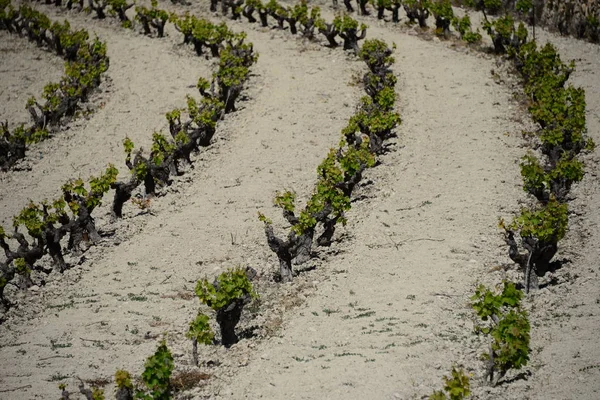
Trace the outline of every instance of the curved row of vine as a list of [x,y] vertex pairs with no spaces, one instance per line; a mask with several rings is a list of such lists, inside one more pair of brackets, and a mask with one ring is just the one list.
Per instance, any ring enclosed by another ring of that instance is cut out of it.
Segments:
[[[511,15],[507,13],[493,22],[496,27],[502,27],[501,35],[491,36],[496,53],[505,55],[514,65],[517,74],[521,77],[530,115],[538,128],[528,136],[529,152],[521,159],[520,166],[524,191],[530,195],[530,203],[507,223],[501,218],[499,226],[504,232],[509,256],[520,269],[524,280],[516,284],[505,280],[501,290],[491,290],[480,284],[472,298],[472,306],[481,321],[476,327],[476,332],[487,335],[490,341],[489,348],[482,356],[485,361],[484,379],[495,387],[510,370],[518,370],[527,365],[530,355],[530,321],[522,303],[526,294],[539,289],[539,277],[560,266],[553,260],[568,228],[568,204],[571,186],[583,179],[584,165],[578,156],[581,152],[594,150],[595,144],[587,135],[585,91],[567,82],[574,69],[574,62],[564,63],[555,47],[550,42],[539,48],[535,40],[527,41],[528,32],[521,23],[517,28]],[[451,376],[445,378],[444,391],[437,391],[429,398],[434,400],[467,398],[471,392],[469,380],[462,370],[453,367]],[[482,0],[475,5],[484,12],[498,2]]]
[[11,0],[0,0],[0,29],[26,37],[40,47],[50,50],[65,59],[65,74],[58,83],[49,83],[44,88],[41,102],[34,97],[28,99],[26,106],[33,122],[29,127],[22,124],[10,129],[7,121],[0,123],[0,170],[8,170],[19,160],[25,157],[29,145],[39,142],[53,135],[65,123],[65,119],[75,116],[80,109],[80,103],[87,101],[91,93],[100,85],[103,74],[109,69],[109,59],[106,54],[106,45],[97,38],[89,41],[89,33],[84,29],[73,31],[68,21],[52,22],[47,16],[23,4],[17,9],[11,4]]
[[[327,245],[331,240],[337,223],[345,223],[345,212],[350,209],[353,190],[360,181],[366,169],[374,166],[377,155],[386,151],[385,141],[394,135],[393,130],[400,121],[398,113],[394,111],[396,95],[394,88],[396,79],[390,67],[394,62],[392,51],[382,40],[367,40],[358,54],[370,70],[362,77],[366,96],[362,98],[356,114],[350,119],[347,127],[343,129],[339,147],[331,149],[323,162],[317,168],[318,180],[309,201],[296,218],[295,211],[295,194],[291,192],[278,193],[274,201],[283,211],[285,217],[292,225],[286,241],[275,237],[271,222],[261,213],[259,217],[264,224],[268,244],[281,260],[281,280],[286,282],[292,279],[293,273],[289,260],[294,259],[298,262],[306,261],[310,255],[310,248],[314,242],[318,245]],[[193,365],[198,365],[198,344],[209,345],[216,343],[229,347],[239,341],[235,329],[240,319],[244,306],[258,296],[251,283],[257,272],[251,268],[236,268],[224,272],[211,283],[206,279],[198,280],[195,291],[200,301],[215,312],[220,331],[219,342],[211,327],[210,317],[200,310],[189,326],[187,336],[192,342]],[[115,373],[116,399],[144,398],[149,399],[171,399],[174,392],[170,378],[174,368],[173,357],[163,339],[154,354],[147,360],[140,384],[135,385],[129,372],[120,370]],[[80,386],[79,391],[92,399],[104,393],[98,388],[90,389]],[[69,399],[70,392],[62,385],[63,399]],[[316,239],[315,233],[318,227],[324,232]]]
[[[226,114],[235,110],[235,104],[249,75],[249,68],[257,61],[258,55],[254,52],[252,44],[244,43],[244,34],[239,34],[231,38],[220,46],[218,68],[210,80],[200,77],[197,86],[202,97],[199,101],[188,95],[186,109],[174,109],[165,115],[169,123],[169,136],[157,131],[153,133],[151,151],[146,155],[141,148],[134,152],[134,145],[127,137],[124,141],[126,156],[125,163],[130,171],[129,180],[117,181],[118,171],[113,165],[109,165],[104,173],[85,182],[82,178],[70,180],[62,186],[62,195],[54,200],[45,200],[39,203],[32,202],[13,218],[12,230],[0,227],[0,245],[5,255],[5,260],[0,262],[0,305],[7,310],[13,303],[5,296],[6,285],[11,285],[23,289],[32,285],[31,270],[49,274],[52,270],[62,272],[69,267],[64,258],[65,251],[77,256],[85,251],[87,247],[101,239],[92,213],[102,203],[104,195],[111,189],[115,190],[112,208],[115,218],[121,217],[123,205],[140,185],[144,186],[146,196],[156,193],[159,188],[170,184],[174,175],[181,174],[183,164],[192,163],[191,154],[209,145],[216,131],[216,125]],[[42,259],[47,254],[53,260],[48,266]]]

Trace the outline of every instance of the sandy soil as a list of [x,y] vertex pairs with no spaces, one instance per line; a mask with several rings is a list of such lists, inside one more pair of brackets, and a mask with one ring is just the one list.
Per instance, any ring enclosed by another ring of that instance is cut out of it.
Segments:
[[[179,367],[190,365],[190,345],[183,335],[199,304],[189,295],[197,279],[235,265],[251,265],[259,270],[263,302],[250,310],[254,319],[244,321],[241,328],[257,327],[266,340],[244,340],[230,349],[202,348],[200,358],[217,366],[202,369],[216,377],[189,393],[191,398],[256,399],[409,399],[429,395],[456,362],[475,374],[481,373],[477,358],[485,343],[473,334],[469,298],[477,281],[495,285],[506,273],[500,266],[509,261],[496,225],[498,216],[510,216],[525,198],[520,186],[518,159],[525,151],[520,132],[530,126],[513,96],[515,81],[507,77],[500,83],[491,72],[504,70],[493,57],[436,40],[426,41],[410,30],[369,19],[369,36],[397,43],[398,109],[404,119],[392,149],[369,174],[348,217],[349,223],[331,249],[320,252],[316,270],[302,274],[294,284],[275,289],[269,281],[276,264],[255,214],[259,210],[280,219],[271,204],[275,190],[290,189],[306,195],[314,182],[316,166],[336,140],[362,93],[352,78],[363,71],[363,64],[337,50],[301,43],[286,33],[261,29],[244,23],[228,22],[235,30],[246,30],[260,57],[239,112],[232,114],[219,127],[215,145],[196,157],[196,168],[176,181],[165,196],[153,200],[150,214],[128,207],[125,220],[109,225],[117,230],[118,247],[108,242],[89,251],[83,264],[26,294],[0,329],[0,358],[5,366],[0,374],[0,398],[23,399],[57,397],[59,380],[74,386],[81,379],[110,378],[118,367],[141,373],[144,359],[154,351],[158,335],[166,331]],[[108,162],[123,163],[120,142],[126,134],[141,144],[147,143],[153,130],[166,127],[162,114],[182,104],[199,76],[208,76],[211,64],[178,47],[176,38],[149,39],[76,14],[67,15],[73,26],[86,26],[107,41],[111,61],[110,80],[101,96],[106,105],[88,120],[73,125],[65,135],[49,141],[42,160],[29,160],[31,171],[4,174],[0,196],[0,221],[5,222],[31,197],[37,200],[54,194],[64,179],[98,172]],[[596,330],[599,325],[598,232],[600,193],[596,155],[587,159],[588,175],[574,190],[570,232],[559,257],[571,260],[557,275],[559,284],[545,289],[531,299],[533,353],[527,376],[493,390],[475,382],[475,399],[596,399],[600,390]],[[600,144],[600,86],[598,76],[599,47],[587,43],[540,34],[556,43],[566,59],[580,59],[573,82],[587,89],[589,134]],[[110,224],[107,217],[100,215],[101,224]],[[42,8],[55,17],[53,7]]]
[[26,40],[18,40],[6,31],[2,30],[0,34],[0,73],[2,77],[0,81],[0,114],[3,118],[2,122],[8,120],[10,129],[22,123],[31,124],[30,117],[25,107],[27,100],[32,96],[39,98],[46,84],[59,81],[62,76],[64,68],[64,63],[62,59],[54,54],[39,48]]
[[[175,45],[175,39],[156,40],[106,24],[98,24],[74,14],[68,17],[73,29],[84,27],[104,41],[110,42],[108,49],[110,68],[108,72],[108,81],[102,84],[100,90],[92,102],[101,106],[89,120],[82,119],[70,124],[67,130],[59,133],[57,138],[43,142],[31,149],[27,158],[21,163],[23,171],[0,174],[0,223],[6,225],[10,217],[19,211],[30,198],[37,201],[58,195],[65,180],[80,177],[86,179],[91,175],[98,175],[107,164],[112,163],[126,173],[122,141],[128,135],[137,146],[147,147],[151,142],[152,132],[168,128],[164,114],[178,107],[184,107],[186,94],[199,96],[194,86],[200,76],[209,76],[211,62],[195,56],[187,50]],[[46,14],[57,19],[65,19],[65,13],[60,13],[53,7],[44,7]],[[26,39],[7,36],[12,42],[27,43]],[[44,66],[38,65],[41,71]]]

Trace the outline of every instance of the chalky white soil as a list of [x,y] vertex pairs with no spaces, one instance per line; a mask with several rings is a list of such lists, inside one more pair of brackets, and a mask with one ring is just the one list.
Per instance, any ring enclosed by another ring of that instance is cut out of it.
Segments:
[[[152,200],[149,214],[127,204],[123,221],[111,222],[106,206],[98,211],[98,225],[115,230],[115,237],[86,252],[84,262],[62,275],[49,275],[47,284],[13,296],[17,303],[0,327],[0,399],[58,398],[57,384],[64,381],[74,390],[80,379],[110,379],[118,367],[138,374],[165,332],[179,370],[190,369],[191,345],[184,335],[200,304],[191,294],[197,279],[237,265],[251,265],[259,271],[258,292],[263,294],[261,303],[250,306],[240,329],[255,328],[256,338],[243,340],[230,349],[200,348],[201,370],[213,376],[180,398],[257,399],[419,399],[442,386],[442,378],[456,363],[472,373],[475,399],[596,399],[600,397],[600,351],[598,341],[600,287],[598,283],[600,194],[597,154],[586,155],[586,178],[573,191],[571,230],[557,257],[571,261],[555,274],[559,284],[545,288],[526,301],[532,320],[532,358],[522,377],[511,373],[512,382],[491,389],[482,383],[478,355],[485,350],[485,339],[472,335],[473,315],[468,303],[477,282],[495,285],[506,275],[518,279],[497,226],[499,216],[510,217],[527,198],[521,189],[518,160],[526,151],[521,133],[532,125],[513,95],[519,85],[497,58],[458,45],[420,36],[412,29],[366,18],[369,37],[396,43],[397,109],[403,118],[389,151],[368,174],[334,246],[320,251],[315,270],[304,272],[291,285],[276,286],[271,279],[278,262],[267,246],[257,211],[272,216],[277,227],[285,226],[272,200],[276,190],[293,189],[305,200],[315,181],[317,165],[336,142],[362,93],[355,79],[365,71],[363,63],[339,50],[299,41],[289,34],[240,22],[227,22],[234,30],[245,30],[260,56],[238,110],[220,123],[214,145],[196,156],[195,166],[167,189],[165,195]],[[6,226],[30,198],[37,201],[57,194],[64,180],[99,173],[109,161],[125,172],[121,142],[126,135],[139,145],[148,146],[153,131],[167,128],[163,113],[185,105],[185,94],[194,94],[198,77],[209,77],[215,62],[198,57],[179,45],[180,37],[173,29],[165,39],[151,39],[78,13],[63,13],[48,5],[39,8],[53,18],[68,18],[73,26],[87,28],[107,43],[111,65],[95,103],[103,105],[86,120],[79,120],[48,141],[35,147],[23,164],[27,169],[0,174],[0,222]],[[600,144],[600,52],[598,46],[541,32],[541,39],[554,41],[566,60],[576,58],[578,68],[571,81],[587,90],[589,134]],[[15,53],[30,70],[23,75],[2,74],[0,88],[13,87],[24,99],[44,86],[36,77],[49,66],[34,60],[40,52],[22,38],[3,34],[5,48],[24,48]],[[206,6],[190,6],[193,13],[206,15]],[[13,119],[7,108],[0,108],[2,119]],[[182,12],[183,6],[162,5]]]

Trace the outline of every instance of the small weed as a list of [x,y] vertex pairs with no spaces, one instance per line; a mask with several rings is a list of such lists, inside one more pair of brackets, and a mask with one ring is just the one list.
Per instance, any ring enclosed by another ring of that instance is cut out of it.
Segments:
[[399,320],[399,318],[395,317],[381,317],[374,320],[377,322],[381,322],[387,320],[391,321],[395,320]]
[[406,344],[404,345],[407,347],[414,346],[422,343],[425,341],[422,339],[416,339],[416,340],[409,342]]
[[339,313],[340,311],[339,309],[333,310],[327,308],[322,310],[327,316],[328,316],[335,313]]
[[355,356],[364,357],[363,355],[359,353],[344,352],[342,353],[334,353],[334,356],[337,357],[351,356]]
[[56,341],[52,340],[50,341],[51,345],[51,350],[55,350],[61,348],[67,348],[72,347],[72,343],[57,343]]
[[61,373],[57,373],[57,374],[52,375],[48,381],[50,382],[61,381],[69,378],[69,376],[60,374]]
[[380,330],[371,330],[363,332],[360,333],[364,334],[381,333],[385,333],[393,331],[392,330],[392,329],[388,327],[385,328]]
[[412,295],[408,295],[407,294],[406,299],[411,300],[415,300],[416,298],[416,296],[411,294]]
[[368,317],[372,316],[377,312],[373,311],[369,311],[367,312],[366,312],[359,314],[354,317],[355,319]]
[[146,296],[140,295],[136,295],[132,293],[128,293],[128,296],[129,300],[133,301],[137,301],[142,302],[147,301],[148,298]]
[[54,305],[48,305],[48,308],[51,309],[56,309],[57,311],[61,311],[65,309],[74,307],[75,303],[72,299],[69,303],[66,303]]

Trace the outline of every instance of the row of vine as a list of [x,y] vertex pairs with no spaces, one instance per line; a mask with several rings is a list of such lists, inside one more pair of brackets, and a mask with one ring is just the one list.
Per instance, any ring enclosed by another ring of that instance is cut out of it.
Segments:
[[[539,48],[535,41],[527,41],[527,30],[521,26],[515,27],[511,15],[497,18],[495,24],[502,24],[505,32],[511,32],[494,41],[495,52],[504,53],[513,63],[522,80],[530,115],[539,128],[528,137],[532,148],[522,159],[520,165],[524,191],[534,200],[508,223],[501,219],[500,228],[504,230],[509,256],[520,267],[524,278],[520,285],[526,293],[539,289],[539,278],[560,265],[552,261],[558,250],[558,244],[566,235],[568,224],[568,202],[571,186],[584,177],[584,166],[578,156],[581,152],[594,150],[594,143],[586,134],[586,110],[584,89],[566,83],[574,70],[574,62],[566,64],[562,61],[555,47],[549,43]],[[523,292],[514,283],[505,281],[500,292],[490,290],[482,285],[478,287],[473,298],[473,307],[482,323],[476,327],[476,332],[488,335],[491,340],[488,351],[481,356],[486,362],[484,378],[494,386],[512,369],[517,370],[527,365],[530,355],[530,325],[528,313],[522,307]],[[444,391],[435,392],[429,399],[438,400],[449,398],[459,400],[470,396],[469,380],[462,370],[452,369],[452,377],[445,377]],[[481,0],[477,6],[484,12],[497,5],[495,0]]]
[[109,59],[106,54],[106,45],[97,38],[89,41],[89,33],[84,29],[73,31],[66,20],[62,23],[52,21],[45,15],[23,4],[16,10],[9,0],[0,0],[0,29],[26,37],[40,47],[50,50],[65,59],[65,73],[60,82],[46,84],[40,102],[34,96],[27,100],[26,107],[33,122],[29,127],[22,124],[10,130],[8,120],[0,124],[0,170],[7,170],[19,160],[24,158],[29,145],[39,142],[54,134],[67,119],[75,116],[80,108],[80,103],[88,100],[91,93],[99,86],[103,75],[109,67]]
[[[367,65],[369,70],[362,79],[367,96],[362,98],[357,112],[350,120],[347,127],[343,129],[339,147],[331,149],[323,162],[317,168],[318,180],[312,195],[304,209],[295,217],[295,194],[289,191],[278,193],[274,201],[282,210],[291,226],[287,241],[275,237],[271,222],[261,213],[259,218],[265,225],[265,231],[270,248],[277,254],[281,263],[280,274],[283,282],[291,281],[293,273],[290,261],[295,258],[297,262],[307,261],[311,254],[310,248],[315,240],[318,245],[328,245],[331,241],[337,222],[345,223],[345,214],[350,208],[352,191],[361,180],[365,169],[375,166],[376,156],[386,151],[384,141],[393,136],[393,130],[400,121],[400,117],[394,110],[396,95],[394,88],[396,79],[390,67],[393,63],[392,50],[381,40],[366,40],[358,55]],[[200,301],[214,310],[220,330],[220,343],[228,348],[237,342],[236,328],[245,305],[258,296],[251,284],[257,273],[253,268],[236,268],[224,272],[211,283],[206,279],[199,280],[195,291]],[[131,399],[135,396],[150,399],[170,399],[172,394],[172,387],[169,378],[173,370],[173,360],[164,340],[159,346],[156,353],[148,359],[142,378],[144,386],[136,387],[131,383],[131,375],[125,371],[117,371],[115,378],[117,386],[116,399]],[[212,330],[209,316],[200,310],[189,326],[187,336],[192,342],[192,357],[194,365],[198,365],[198,345],[218,343]],[[103,392],[97,388],[89,389],[81,385],[80,390],[89,400],[103,398]],[[318,226],[324,231],[318,238],[314,239]],[[63,386],[63,399],[68,399],[69,393]]]
[[[300,36],[309,40],[316,40],[316,32],[322,34],[326,39],[329,47],[335,48],[340,46],[337,40],[338,36],[343,40],[343,50],[351,50],[357,55],[360,49],[358,42],[366,37],[367,25],[360,23],[348,15],[337,15],[331,22],[327,22],[321,15],[320,7],[309,7],[306,1],[300,1],[292,7],[287,7],[274,0],[264,3],[259,0],[210,0],[210,11],[216,12],[221,1],[221,13],[226,16],[231,12],[230,18],[237,21],[243,16],[251,23],[260,22],[261,27],[270,27],[269,18],[277,24],[273,26],[280,30],[289,30],[291,34]],[[258,13],[259,20],[255,19]]]
[[[93,215],[94,210],[101,205],[104,195],[111,189],[115,190],[112,208],[114,217],[122,217],[123,204],[131,198],[135,189],[143,184],[146,195],[155,194],[158,188],[171,184],[172,176],[182,174],[182,165],[192,163],[191,154],[203,147],[209,146],[216,131],[216,124],[225,114],[235,110],[235,104],[250,73],[249,67],[258,60],[252,45],[244,43],[244,34],[232,35],[220,48],[218,68],[210,81],[202,76],[199,80],[197,86],[202,97],[200,102],[188,95],[186,109],[176,109],[165,114],[169,124],[170,138],[160,132],[153,132],[151,152],[146,156],[141,148],[134,153],[134,145],[128,137],[124,141],[126,156],[125,163],[130,171],[129,179],[122,181],[117,181],[118,171],[113,165],[109,165],[104,173],[97,177],[91,177],[87,184],[82,178],[70,180],[62,188],[62,195],[54,200],[45,200],[39,203],[32,202],[13,218],[13,226],[10,231],[0,227],[0,247],[4,250],[5,260],[0,262],[0,304],[7,310],[12,304],[5,295],[6,285],[12,285],[22,289],[33,285],[31,277],[32,269],[47,274],[54,270],[62,272],[69,267],[64,258],[65,251],[79,256],[88,246],[101,240]],[[41,259],[48,254],[52,259],[50,267]]]

